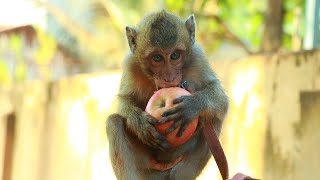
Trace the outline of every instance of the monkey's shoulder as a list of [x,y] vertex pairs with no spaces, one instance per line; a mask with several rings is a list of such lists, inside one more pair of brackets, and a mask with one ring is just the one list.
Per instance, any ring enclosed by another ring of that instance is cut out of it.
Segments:
[[193,80],[194,82],[203,83],[216,79],[216,75],[210,64],[204,59],[198,58],[193,60],[196,61],[191,63],[190,66],[185,69],[185,74],[184,72],[185,79]]

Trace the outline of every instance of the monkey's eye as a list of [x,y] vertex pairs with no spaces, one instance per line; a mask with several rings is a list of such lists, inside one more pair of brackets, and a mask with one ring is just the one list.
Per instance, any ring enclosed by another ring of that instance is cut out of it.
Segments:
[[173,52],[170,57],[172,60],[176,60],[180,58],[180,53],[178,52]]
[[163,57],[162,56],[158,54],[154,54],[152,57],[152,60],[156,62],[159,62],[163,60]]

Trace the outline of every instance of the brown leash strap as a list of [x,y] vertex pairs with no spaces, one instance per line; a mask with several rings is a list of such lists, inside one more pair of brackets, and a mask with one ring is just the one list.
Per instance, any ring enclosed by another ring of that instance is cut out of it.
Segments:
[[229,178],[229,172],[227,160],[221,145],[213,127],[213,125],[208,120],[204,119],[204,124],[203,133],[206,139],[207,143],[214,158],[218,167],[223,180],[225,180]]
[[[218,138],[213,127],[213,126],[209,120],[202,119],[204,120],[204,124],[203,133],[205,137],[210,150],[215,160],[218,167],[223,180],[225,180],[229,179],[229,172],[227,160],[222,147]],[[233,176],[231,180],[258,180],[245,175],[240,173],[237,173],[237,174]]]

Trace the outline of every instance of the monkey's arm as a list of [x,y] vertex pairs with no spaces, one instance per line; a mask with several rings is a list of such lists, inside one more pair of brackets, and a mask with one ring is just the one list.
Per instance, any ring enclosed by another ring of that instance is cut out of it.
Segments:
[[193,66],[194,72],[190,74],[192,75],[190,78],[195,85],[197,87],[195,88],[194,97],[197,101],[197,103],[200,109],[200,116],[206,116],[208,115],[217,117],[222,122],[228,110],[229,104],[229,100],[227,96],[224,91],[220,81],[217,77],[215,73],[212,69],[201,48],[196,44],[194,54],[195,62],[194,60]]
[[221,128],[222,122],[227,112],[229,103],[228,98],[224,92],[219,80],[217,78],[213,71],[211,70],[209,65],[206,61],[202,61],[198,59],[198,63],[193,64],[192,68],[192,72],[186,75],[186,79],[190,80],[190,84],[194,86],[194,92],[192,96],[182,96],[176,99],[172,102],[177,105],[163,113],[163,118],[159,119],[161,124],[170,120],[174,120],[175,122],[167,131],[168,134],[178,127],[181,126],[181,127],[177,136],[181,136],[188,125],[195,116],[199,114],[201,118],[202,117],[208,117],[205,119],[212,119],[216,130],[217,130],[218,134]]
[[207,119],[210,119],[214,121],[213,123],[216,131],[219,135],[221,127],[221,126],[224,119],[228,110],[229,105],[229,101],[227,96],[223,90],[219,80],[216,77],[213,81],[209,82],[208,83],[205,88],[201,90],[194,93],[194,98],[197,99],[200,105],[200,117],[207,117]]
[[228,109],[229,103],[228,97],[227,96],[223,90],[223,89],[219,80],[214,75],[212,80],[207,82],[205,87],[202,89],[194,93],[194,98],[198,99],[198,100],[200,107],[200,115],[205,114],[214,114],[217,118],[222,120],[224,119]]
[[126,95],[119,95],[119,114],[127,118],[126,124],[129,131],[134,134],[145,144],[151,147],[156,148],[162,150],[169,148],[169,145],[166,140],[164,136],[157,131],[154,126],[156,122],[156,120],[141,109],[135,105],[134,99],[132,96]]
[[147,100],[146,94],[139,92],[139,88],[142,89],[138,84],[132,83],[135,81],[133,75],[127,72],[125,72],[122,78],[120,86],[119,96],[119,102],[118,113],[126,118],[126,125],[128,130],[135,135],[145,144],[151,147],[156,148],[163,150],[169,148],[169,145],[166,140],[164,136],[157,131],[154,126],[156,120],[145,112],[142,108],[144,108],[144,102],[146,98]]

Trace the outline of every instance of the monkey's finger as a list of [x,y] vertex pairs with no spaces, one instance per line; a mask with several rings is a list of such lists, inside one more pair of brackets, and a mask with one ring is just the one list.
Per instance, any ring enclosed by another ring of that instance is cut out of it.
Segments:
[[162,146],[161,144],[155,143],[156,144],[152,147],[161,151],[166,151],[168,148]]
[[174,114],[182,109],[182,106],[177,105],[177,106],[171,108],[167,110],[162,113],[162,117],[164,117]]
[[177,121],[170,126],[166,131],[165,133],[168,134],[175,130],[176,129],[180,126],[181,126],[182,122],[182,120],[178,120],[180,121]]
[[156,149],[161,149],[159,150],[163,149],[156,140],[152,139],[149,140],[150,147],[152,147]]
[[156,130],[155,129],[151,130],[151,128],[149,131],[152,136],[156,139],[157,139],[161,141],[165,141],[166,140],[165,136],[160,133]]
[[156,124],[157,120],[151,116],[148,115],[147,121],[151,124],[154,125]]
[[184,132],[187,128],[189,124],[190,123],[184,123],[186,124],[182,124],[177,134],[177,137],[181,137]]
[[154,138],[150,141],[152,141],[153,148],[154,147],[161,150],[162,151],[164,151],[170,148],[171,148],[171,146],[167,141],[166,139],[162,134],[154,132],[150,132],[151,134]]
[[157,148],[157,144],[154,142],[149,140],[149,141],[145,143],[146,145],[150,147]]
[[142,139],[143,143],[150,147],[156,147],[156,144],[153,142],[151,137],[152,137],[150,134],[149,130],[147,133],[144,133],[144,138]]
[[173,100],[173,104],[177,104],[182,102],[183,101],[188,97],[190,96],[181,96]]
[[156,149],[159,149],[160,151],[164,151],[167,149],[161,145],[162,144],[155,141],[153,143],[152,141],[152,146],[150,146]]
[[164,142],[159,143],[160,150],[164,151],[171,148],[171,145],[166,141]]
[[161,140],[155,138],[150,130],[148,130],[148,134],[146,134],[146,139],[144,140],[144,144],[145,144],[150,147],[157,149],[161,149],[159,150],[165,149],[161,147]]
[[176,114],[178,113],[164,117],[160,118],[158,122],[158,123],[163,124],[166,122],[171,121],[169,120],[174,120],[175,121],[181,119],[180,116],[181,118],[181,114]]
[[160,146],[155,146],[155,148],[160,150],[161,151],[165,151],[165,148],[164,148]]
[[155,145],[154,147],[159,149],[163,151],[164,150],[169,149],[171,146],[170,145],[166,140],[165,138],[165,140],[161,140],[156,138],[153,139],[153,144]]

